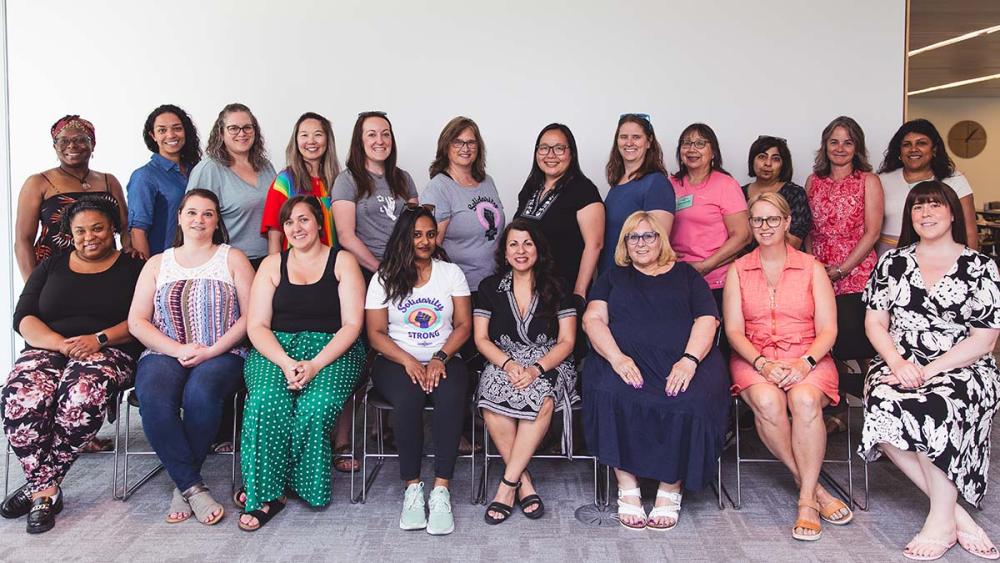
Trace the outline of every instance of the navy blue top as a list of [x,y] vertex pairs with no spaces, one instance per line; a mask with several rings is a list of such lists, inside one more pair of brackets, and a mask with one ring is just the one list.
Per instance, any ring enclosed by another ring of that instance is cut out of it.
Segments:
[[620,185],[611,187],[605,199],[606,221],[604,243],[598,267],[600,274],[614,266],[614,252],[622,228],[627,218],[636,211],[648,211],[663,210],[671,213],[675,213],[675,193],[671,184],[664,174],[655,172]]
[[128,217],[128,228],[139,228],[146,232],[151,255],[159,254],[172,245],[177,224],[177,210],[187,188],[187,178],[181,171],[179,165],[155,152],[148,163],[133,172],[127,185]]

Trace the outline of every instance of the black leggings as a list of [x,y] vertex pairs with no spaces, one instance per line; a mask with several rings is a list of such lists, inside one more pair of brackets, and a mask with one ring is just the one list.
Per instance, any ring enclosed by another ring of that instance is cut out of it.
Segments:
[[[428,397],[419,386],[411,381],[403,366],[380,355],[376,358],[373,370],[374,388],[395,408],[391,418],[399,454],[400,478],[405,481],[419,479],[423,452],[424,428],[422,414]],[[430,395],[434,408],[432,412],[432,430],[435,448],[435,477],[450,480],[453,476],[464,417],[468,403],[466,393],[468,382],[468,372],[461,358],[451,358],[446,365],[447,377],[440,380],[439,384]]]

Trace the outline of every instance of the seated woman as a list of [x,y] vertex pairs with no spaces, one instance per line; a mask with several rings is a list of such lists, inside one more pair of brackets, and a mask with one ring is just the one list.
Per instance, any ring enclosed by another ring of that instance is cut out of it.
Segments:
[[473,321],[476,347],[488,362],[481,376],[478,392],[478,404],[491,437],[504,460],[506,468],[496,495],[484,517],[488,524],[498,524],[510,517],[513,501],[518,501],[527,518],[536,519],[543,515],[544,507],[525,468],[549,427],[553,411],[564,412],[564,445],[571,451],[572,426],[569,419],[572,404],[579,400],[575,390],[576,376],[572,353],[575,341],[576,313],[571,294],[564,288],[538,221],[517,217],[505,229],[497,251],[497,274],[486,278],[480,284]]
[[116,249],[114,235],[121,227],[118,205],[106,199],[84,196],[68,206],[62,214],[62,231],[71,235],[74,250],[43,261],[30,275],[14,311],[14,330],[22,335],[27,345],[15,362],[2,393],[3,423],[7,441],[22,465],[27,483],[7,497],[0,508],[3,518],[17,518],[29,514],[26,532],[34,534],[50,531],[64,503],[60,485],[81,450],[94,438],[103,423],[107,404],[131,378],[139,348],[129,333],[126,320],[135,284],[143,263]]
[[[445,253],[438,245],[437,223],[430,207],[409,204],[402,212],[389,238],[384,258],[368,288],[365,307],[368,340],[378,354],[373,367],[374,388],[391,403],[394,409],[392,418],[395,440],[399,448],[400,477],[406,485],[399,527],[405,530],[425,529],[432,535],[450,534],[454,527],[448,486],[454,471],[467,400],[468,372],[462,360],[453,358],[469,336],[471,325],[470,293],[465,275],[457,265],[447,262]],[[423,409],[429,397],[434,407],[431,426],[434,438],[435,468],[434,488],[429,497],[429,519],[425,513],[424,486],[419,477],[423,450]]]
[[807,541],[818,540],[821,534],[820,517],[833,524],[847,524],[853,516],[848,507],[817,484],[826,446],[826,434],[821,409],[839,401],[837,369],[829,353],[837,334],[835,299],[831,283],[822,265],[811,256],[793,248],[789,238],[792,211],[787,201],[776,192],[764,192],[750,200],[750,223],[757,246],[753,252],[737,260],[727,274],[724,293],[724,324],[733,353],[730,362],[734,393],[738,393],[754,412],[759,435],[771,452],[788,467],[799,487],[799,515],[792,533],[793,538]]
[[[583,372],[584,428],[587,444],[604,464],[614,467],[619,485],[619,523],[628,528],[667,530],[677,525],[683,489],[698,490],[714,478],[727,424],[729,379],[721,356],[714,344],[719,314],[707,282],[691,265],[677,261],[664,228],[651,213],[639,211],[626,218],[615,249],[615,267],[603,273],[592,288],[583,326],[593,347]],[[637,476],[659,480],[655,506],[648,516],[642,506]]]
[[868,372],[865,384],[865,420],[859,452],[871,462],[883,453],[930,498],[930,509],[923,526],[903,552],[909,559],[929,560],[941,557],[956,541],[971,554],[988,559],[1000,559],[1000,552],[957,500],[959,492],[973,506],[979,506],[986,492],[992,420],[997,412],[1000,380],[993,352],[1000,329],[1000,274],[993,259],[967,248],[963,209],[956,192],[941,181],[931,180],[916,185],[906,196],[899,247],[882,255],[862,297],[868,309],[865,321],[866,334],[878,353]]
[[175,485],[166,522],[176,523],[186,520],[194,513],[200,522],[211,526],[223,518],[223,507],[213,499],[201,476],[201,468],[219,427],[223,407],[243,385],[242,371],[246,348],[242,343],[246,335],[246,312],[254,272],[246,256],[228,244],[228,235],[219,211],[219,203],[214,193],[201,188],[187,191],[180,204],[174,246],[147,261],[138,282],[129,316],[129,329],[147,348],[137,365],[135,390],[139,400],[144,432]]
[[313,507],[327,505],[331,499],[330,477],[332,458],[330,433],[364,366],[365,348],[359,339],[363,322],[364,281],[358,263],[351,253],[331,248],[320,241],[324,212],[321,202],[313,196],[297,195],[282,204],[279,217],[290,249],[264,259],[253,285],[247,331],[254,348],[245,365],[245,376],[248,393],[243,422],[241,466],[245,485],[245,499],[238,494],[234,500],[245,507],[238,526],[245,531],[256,531],[284,508],[284,491],[291,490]]

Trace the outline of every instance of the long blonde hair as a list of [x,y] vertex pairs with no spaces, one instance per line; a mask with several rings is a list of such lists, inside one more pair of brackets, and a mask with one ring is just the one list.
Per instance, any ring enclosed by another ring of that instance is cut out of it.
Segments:
[[646,221],[654,231],[658,234],[661,246],[657,262],[658,266],[664,266],[672,262],[676,261],[677,257],[670,244],[668,235],[663,227],[650,212],[638,211],[631,214],[626,220],[619,235],[614,254],[615,262],[618,266],[628,266],[632,264],[631,258],[629,257],[625,237],[636,229],[641,221]]

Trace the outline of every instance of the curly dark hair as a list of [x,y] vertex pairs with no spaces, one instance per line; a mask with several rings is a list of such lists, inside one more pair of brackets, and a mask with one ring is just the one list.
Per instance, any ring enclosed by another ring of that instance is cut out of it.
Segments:
[[258,172],[266,166],[269,161],[264,145],[264,139],[257,119],[246,105],[239,103],[232,103],[227,105],[220,111],[210,134],[205,152],[210,157],[228,167],[232,165],[233,161],[224,144],[225,126],[225,119],[229,113],[243,112],[249,115],[255,133],[254,140],[249,152],[249,161],[254,170]]
[[[212,236],[212,240],[213,244],[228,244],[230,241],[229,235],[220,211],[220,203],[218,197],[214,192],[201,188],[195,188],[188,191],[181,200],[178,206],[177,212],[178,218],[182,212],[186,203],[191,197],[200,197],[213,202],[218,220],[217,226]],[[184,236],[183,231],[178,224],[176,229],[173,244],[174,248],[181,247],[184,243]]]
[[930,121],[921,118],[908,121],[902,125],[892,137],[884,154],[884,159],[878,170],[879,174],[891,172],[903,167],[901,156],[903,138],[910,133],[917,133],[928,137],[932,144],[933,155],[930,165],[935,179],[942,180],[954,174],[955,166],[946,149],[946,144],[937,129]]
[[556,271],[556,265],[551,253],[549,244],[542,232],[538,221],[519,217],[514,219],[506,226],[495,254],[497,274],[505,274],[513,269],[506,259],[506,246],[511,231],[517,231],[526,232],[534,243],[537,255],[537,259],[532,269],[534,280],[533,292],[538,295],[538,307],[536,311],[537,316],[555,321],[559,306],[564,294],[564,289]]
[[121,222],[118,205],[112,198],[104,197],[99,194],[93,194],[89,195],[84,195],[71,204],[62,212],[60,220],[60,231],[66,234],[71,234],[71,224],[74,217],[78,214],[85,211],[95,211],[104,215],[108,220],[115,232],[121,232]]
[[170,113],[176,116],[180,121],[184,130],[185,140],[180,155],[180,160],[183,167],[189,172],[202,159],[202,152],[200,146],[200,139],[193,121],[185,111],[176,105],[164,104],[153,110],[147,118],[143,127],[142,137],[146,147],[153,153],[159,153],[159,148],[152,135],[154,123],[157,117],[166,113]]
[[[385,289],[386,303],[400,301],[411,294],[417,281],[417,273],[413,240],[413,234],[417,220],[425,217],[431,220],[436,231],[438,225],[432,210],[425,206],[406,206],[400,215],[387,242],[384,258],[380,265],[376,274]],[[431,258],[448,261],[448,257],[442,247],[436,246]]]

